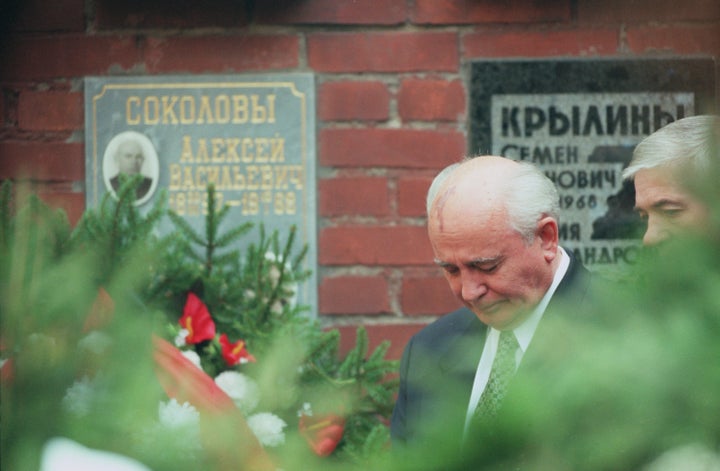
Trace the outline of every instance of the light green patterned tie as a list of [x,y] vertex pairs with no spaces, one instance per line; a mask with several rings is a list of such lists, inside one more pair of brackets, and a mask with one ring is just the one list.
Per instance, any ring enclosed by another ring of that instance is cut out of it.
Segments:
[[498,349],[491,370],[487,384],[481,396],[474,414],[475,419],[480,419],[493,417],[496,415],[506,391],[509,382],[515,371],[516,364],[515,359],[515,354],[519,346],[516,338],[512,330],[507,331],[501,331],[500,335]]

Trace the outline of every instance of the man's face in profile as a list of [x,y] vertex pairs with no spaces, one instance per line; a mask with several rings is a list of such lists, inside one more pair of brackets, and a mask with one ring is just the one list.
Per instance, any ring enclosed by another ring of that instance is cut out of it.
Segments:
[[709,219],[709,210],[698,198],[685,188],[677,179],[678,169],[670,167],[645,169],[638,171],[635,176],[634,181],[636,192],[636,208],[640,214],[647,222],[647,229],[643,239],[643,244],[647,246],[653,246],[669,238],[674,234],[687,231],[693,232],[706,230]]
[[120,173],[128,175],[135,175],[140,173],[145,159],[141,147],[137,142],[131,141],[127,141],[119,145],[116,155],[116,162]]

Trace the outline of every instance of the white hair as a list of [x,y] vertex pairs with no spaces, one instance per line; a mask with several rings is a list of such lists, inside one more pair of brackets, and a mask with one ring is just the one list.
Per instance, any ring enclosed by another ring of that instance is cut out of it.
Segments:
[[[520,234],[526,243],[530,244],[534,240],[538,221],[543,217],[550,216],[559,222],[559,195],[553,182],[537,167],[530,163],[518,161],[519,169],[503,182],[499,195],[504,203],[504,207],[507,212],[511,228]],[[443,169],[434,179],[428,191],[426,203],[428,216],[441,186],[463,163],[475,158],[482,158],[482,156],[464,158],[461,162],[455,163]]]
[[713,160],[717,161],[718,157],[717,139],[720,132],[720,120],[717,116],[707,115],[701,115],[681,119],[667,125],[648,136],[638,144],[633,152],[633,156],[627,168],[623,172],[623,179],[633,179],[638,170],[669,166],[675,164],[682,164],[683,170],[701,175],[711,167]]
[[446,167],[438,173],[432,182],[427,194],[426,201],[426,209],[427,215],[429,215],[432,207],[432,204],[435,199],[440,188],[454,170],[461,165],[461,162],[456,162]]

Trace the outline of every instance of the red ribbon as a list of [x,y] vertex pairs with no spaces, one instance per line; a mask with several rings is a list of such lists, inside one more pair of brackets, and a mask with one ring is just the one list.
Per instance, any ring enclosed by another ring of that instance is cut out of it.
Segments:
[[274,471],[276,467],[247,424],[245,419],[230,397],[216,385],[212,378],[182,355],[181,351],[165,340],[153,335],[155,365],[158,378],[167,395],[181,403],[188,402],[199,411],[201,418],[201,436],[205,450],[214,458],[220,470],[235,471],[241,469],[249,469],[261,471]]
[[310,446],[314,453],[320,456],[328,456],[334,451],[343,436],[345,422],[344,418],[334,414],[330,414],[314,417],[316,416],[300,415],[299,426],[299,430]]

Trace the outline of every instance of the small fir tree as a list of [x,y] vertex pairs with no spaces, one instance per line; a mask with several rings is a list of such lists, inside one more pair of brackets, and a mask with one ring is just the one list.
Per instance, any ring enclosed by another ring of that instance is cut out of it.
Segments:
[[[196,232],[183,218],[166,210],[164,197],[143,216],[134,204],[134,180],[130,180],[121,187],[116,198],[106,195],[98,208],[86,211],[73,231],[63,213],[49,211],[37,198],[30,198],[28,204],[14,204],[9,183],[3,186],[0,213],[0,239],[3,283],[10,287],[20,284],[22,289],[10,292],[0,308],[3,319],[3,358],[27,350],[25,340],[33,330],[48,331],[31,319],[36,316],[55,319],[53,325],[75,331],[75,342],[81,337],[83,322],[99,290],[108,290],[118,316],[142,318],[144,327],[172,340],[180,330],[179,320],[189,293],[198,297],[212,316],[218,335],[192,346],[210,377],[226,371],[241,371],[256,381],[261,391],[260,408],[271,410],[283,419],[294,432],[289,436],[288,451],[277,454],[288,470],[299,449],[292,443],[308,441],[318,455],[333,454],[340,460],[321,463],[362,463],[378,455],[388,444],[387,424],[392,407],[397,363],[386,359],[387,341],[369,353],[365,329],[358,328],[355,346],[344,356],[339,353],[339,332],[324,328],[308,314],[308,307],[296,303],[297,287],[311,275],[301,267],[308,248],[295,251],[295,228],[282,235],[277,230],[268,235],[261,224],[257,243],[238,244],[255,226],[246,222],[223,232],[222,225],[227,222],[228,206],[216,207],[214,189],[208,187],[204,235]],[[220,332],[232,343],[241,342],[256,362],[230,365],[223,359]],[[324,417],[343,430],[330,448],[312,441]],[[61,290],[56,298],[40,293],[47,289],[48,277],[54,280],[65,275],[76,291]],[[8,413],[13,394],[4,388],[2,425],[17,424],[18,415]],[[156,225],[166,214],[175,224],[176,230],[164,237],[156,236]],[[19,322],[22,307],[30,301],[46,301],[34,304],[30,318]],[[139,458],[152,461],[159,469],[167,464],[158,457],[140,453]],[[70,387],[67,375],[54,391],[64,391]],[[117,445],[117,450],[131,456],[138,451]],[[152,394],[158,394],[159,386],[145,387]],[[87,443],[96,438],[80,434]],[[3,449],[13,445],[12,441],[3,441]],[[58,397],[46,403],[58,405]],[[49,306],[56,299],[60,306]],[[15,214],[12,208],[22,206]]]

